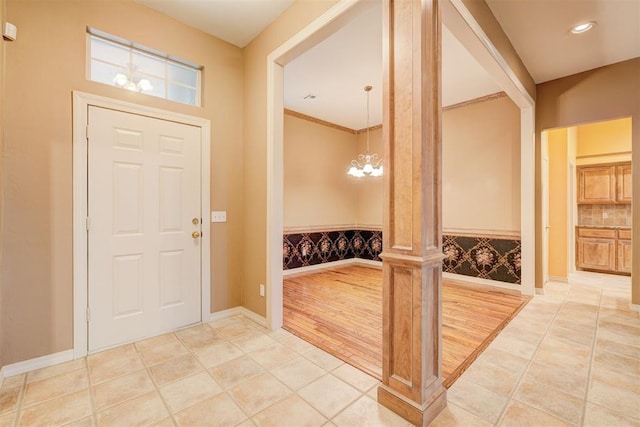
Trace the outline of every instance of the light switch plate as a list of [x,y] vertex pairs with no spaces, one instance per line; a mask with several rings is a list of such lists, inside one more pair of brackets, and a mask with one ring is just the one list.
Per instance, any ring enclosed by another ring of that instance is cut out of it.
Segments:
[[15,41],[17,37],[17,28],[15,25],[5,21],[3,31],[3,36],[4,40],[11,41]]
[[226,211],[212,211],[211,214],[211,222],[214,223],[223,223],[227,221],[226,215]]

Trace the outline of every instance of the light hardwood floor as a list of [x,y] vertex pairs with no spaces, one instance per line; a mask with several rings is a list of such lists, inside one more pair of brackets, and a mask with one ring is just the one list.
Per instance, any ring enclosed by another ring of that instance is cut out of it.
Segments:
[[[382,272],[378,269],[360,266],[350,266],[285,278],[283,304],[285,329],[377,378],[381,379],[382,351]],[[500,292],[486,288],[478,290],[453,281],[443,280],[443,374],[444,384],[447,388],[454,382],[528,301],[528,297]]]

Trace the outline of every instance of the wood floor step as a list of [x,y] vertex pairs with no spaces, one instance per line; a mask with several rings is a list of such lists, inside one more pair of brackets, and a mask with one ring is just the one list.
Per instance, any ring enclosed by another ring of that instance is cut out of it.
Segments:
[[[347,266],[284,279],[283,300],[284,328],[292,333],[380,380],[382,375],[382,270],[361,266]],[[442,341],[442,368],[444,385],[449,388],[453,383],[531,298],[511,293],[503,293],[482,288],[477,289],[444,279],[442,287],[443,336]]]

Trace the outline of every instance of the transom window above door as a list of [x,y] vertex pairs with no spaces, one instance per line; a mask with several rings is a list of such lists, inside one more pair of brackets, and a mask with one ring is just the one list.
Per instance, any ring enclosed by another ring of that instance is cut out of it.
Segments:
[[87,28],[88,42],[88,78],[93,81],[178,102],[196,106],[200,105],[200,94],[201,66],[173,56],[103,32],[92,28]]

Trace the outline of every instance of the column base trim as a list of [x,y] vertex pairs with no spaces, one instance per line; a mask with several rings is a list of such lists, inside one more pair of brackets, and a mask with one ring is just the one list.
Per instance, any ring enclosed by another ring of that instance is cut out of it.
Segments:
[[421,406],[403,396],[396,393],[386,385],[383,384],[378,387],[378,402],[404,418],[416,426],[426,427],[446,408],[447,402],[446,394],[447,390],[442,386],[433,394],[428,402]]

